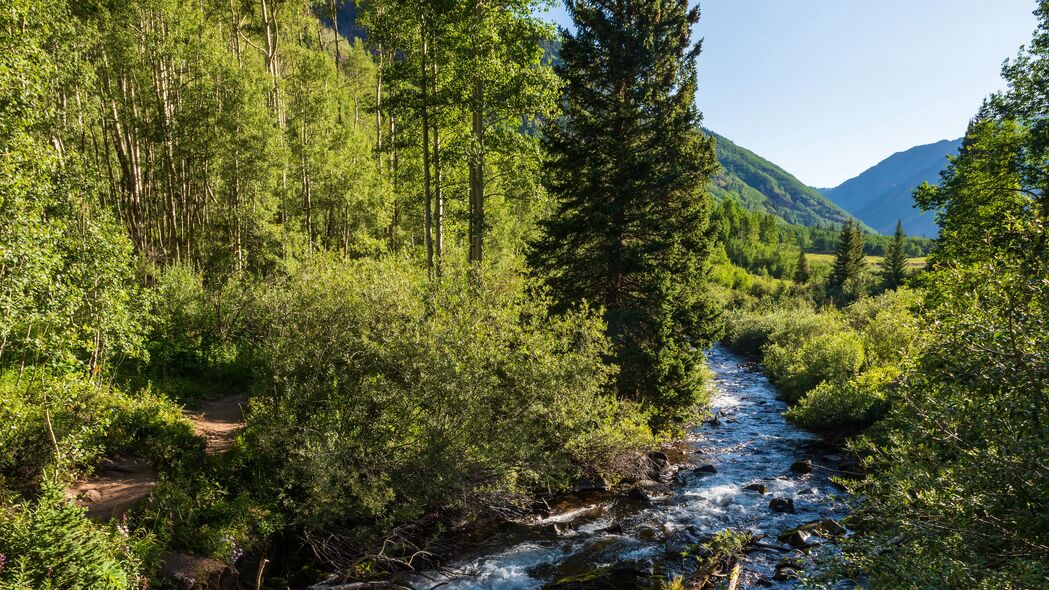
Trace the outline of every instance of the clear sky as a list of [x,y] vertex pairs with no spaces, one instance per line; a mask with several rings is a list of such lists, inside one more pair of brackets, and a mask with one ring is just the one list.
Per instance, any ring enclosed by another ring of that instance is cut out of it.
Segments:
[[[1001,63],[1029,41],[1036,25],[1034,0],[701,0],[702,18],[695,31],[704,41],[697,102],[704,115],[704,125],[779,165],[814,187],[833,187],[894,153],[918,145],[959,138],[984,97],[1003,86],[1000,76]],[[571,24],[562,7],[556,7],[546,16],[565,26]]]

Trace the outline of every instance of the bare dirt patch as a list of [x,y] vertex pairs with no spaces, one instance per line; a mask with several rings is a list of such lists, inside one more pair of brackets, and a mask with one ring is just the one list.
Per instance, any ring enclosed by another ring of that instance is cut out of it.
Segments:
[[218,399],[200,402],[195,409],[186,411],[187,418],[192,422],[195,433],[205,439],[207,454],[216,454],[224,452],[231,448],[236,434],[244,425],[244,413],[246,409],[248,398],[247,394],[235,394]]
[[131,457],[118,457],[105,460],[91,477],[77,482],[66,491],[66,495],[88,509],[88,514],[91,518],[104,521],[121,515],[145,497],[156,484],[156,475],[152,466],[143,459]]

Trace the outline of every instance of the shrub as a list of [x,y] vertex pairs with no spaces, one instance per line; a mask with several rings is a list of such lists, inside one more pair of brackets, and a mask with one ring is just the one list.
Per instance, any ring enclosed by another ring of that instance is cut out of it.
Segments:
[[804,395],[786,414],[789,419],[807,428],[864,427],[869,426],[884,416],[888,408],[887,392],[891,384],[899,375],[899,370],[894,367],[881,367],[863,373],[843,383],[825,381]]
[[202,396],[213,390],[227,391],[231,388],[246,389],[251,379],[250,360],[242,344],[245,315],[257,294],[257,288],[241,275],[219,277],[206,286],[203,276],[187,265],[174,264],[159,271],[153,299],[154,305],[151,326],[149,374],[160,387],[182,399]]
[[726,326],[726,340],[730,347],[751,354],[759,354],[768,343],[795,346],[815,337],[841,330],[843,325],[837,312],[831,310],[819,311],[807,304],[799,302],[788,302],[786,305],[758,311],[738,311],[728,315]]
[[863,333],[865,350],[872,365],[903,364],[917,355],[923,343],[921,323],[917,315],[913,312],[921,303],[920,293],[904,288],[890,291],[873,298],[862,300],[851,305],[844,310],[848,323]]
[[773,381],[780,387],[789,402],[796,402],[808,391],[827,381],[844,381],[856,374],[864,367],[865,355],[862,337],[855,332],[847,331],[822,335],[798,345],[791,343],[784,345],[773,343],[766,347],[764,359],[768,371]]
[[[171,462],[182,453],[199,445],[180,409],[165,398],[144,390],[133,397],[117,389],[106,388],[77,375],[50,376],[30,368],[21,380],[14,370],[0,377],[0,420],[5,426],[0,432],[0,448],[10,451],[0,455],[0,486],[28,493],[37,486],[45,468],[54,467],[63,479],[71,478],[107,454],[135,453],[158,462]],[[53,430],[59,452],[57,457],[50,431]]]
[[291,512],[309,520],[396,521],[418,517],[426,508],[450,504],[462,506],[476,495],[564,484],[580,473],[605,470],[623,453],[651,441],[638,409],[608,394],[613,369],[602,360],[609,350],[600,320],[587,310],[561,317],[548,316],[544,297],[530,294],[520,276],[506,271],[470,269],[447,264],[442,279],[430,287],[423,271],[401,259],[350,262],[330,257],[316,257],[265,296],[256,316],[261,357],[267,376],[253,399],[246,435],[274,475]]
[[0,556],[4,557],[0,571],[0,590],[137,590],[142,588],[144,565],[155,558],[155,547],[149,535],[140,532],[130,533],[124,525],[111,524],[106,526],[96,525],[86,518],[85,511],[65,499],[61,490],[54,486],[45,486],[38,500],[32,503],[0,504]]

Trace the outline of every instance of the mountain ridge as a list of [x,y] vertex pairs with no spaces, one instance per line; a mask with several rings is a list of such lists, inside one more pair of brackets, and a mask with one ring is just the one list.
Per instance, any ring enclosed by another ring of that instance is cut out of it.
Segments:
[[852,178],[835,187],[817,190],[837,205],[883,234],[893,232],[897,221],[902,221],[906,234],[916,236],[935,237],[938,233],[933,211],[924,213],[917,209],[913,200],[913,192],[923,181],[937,182],[940,171],[948,164],[947,157],[956,153],[962,142],[961,138],[953,140],[946,139],[896,152]]
[[[789,223],[811,227],[822,227],[839,225],[855,217],[814,188],[807,185],[779,166],[755,153],[736,144],[718,133],[705,129],[705,133],[715,138],[717,156],[722,169],[711,181],[710,188],[715,198],[722,199],[732,195],[747,209],[771,213]],[[865,229],[873,230],[864,224]]]

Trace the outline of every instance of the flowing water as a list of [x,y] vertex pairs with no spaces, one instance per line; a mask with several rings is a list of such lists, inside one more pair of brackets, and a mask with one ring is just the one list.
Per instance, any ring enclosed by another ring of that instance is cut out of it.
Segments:
[[[721,424],[708,422],[693,429],[683,443],[687,460],[697,465],[715,465],[716,473],[694,473],[690,468],[679,472],[677,482],[646,506],[610,494],[583,496],[577,503],[522,527],[510,527],[493,541],[496,550],[463,558],[444,574],[420,576],[414,582],[416,588],[473,589],[499,590],[540,588],[546,583],[603,567],[627,565],[638,570],[672,571],[681,558],[668,557],[710,534],[727,528],[768,535],[765,543],[776,546],[778,533],[817,519],[838,518],[847,513],[844,493],[828,479],[841,459],[821,449],[820,438],[788,423],[782,415],[786,408],[774,388],[754,364],[718,345],[708,352],[708,364],[715,374],[713,408]],[[792,553],[768,548],[750,553],[744,564],[743,587],[793,588],[797,581],[773,581],[775,563]],[[768,506],[772,498],[792,498],[796,514],[773,512]],[[789,469],[794,462],[807,457],[813,459],[813,473],[796,474]],[[743,488],[755,482],[766,485],[765,494]]]

